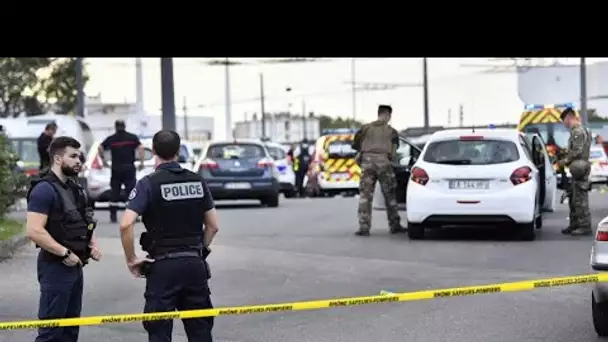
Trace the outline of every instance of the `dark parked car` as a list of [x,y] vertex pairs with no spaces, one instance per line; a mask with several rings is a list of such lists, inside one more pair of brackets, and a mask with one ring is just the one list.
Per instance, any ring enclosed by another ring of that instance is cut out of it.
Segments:
[[263,205],[270,207],[278,207],[280,188],[273,160],[264,144],[259,141],[248,141],[236,140],[234,141],[219,141],[210,143],[203,152],[201,158],[197,164],[199,172],[206,181],[214,199],[220,200],[259,199]]

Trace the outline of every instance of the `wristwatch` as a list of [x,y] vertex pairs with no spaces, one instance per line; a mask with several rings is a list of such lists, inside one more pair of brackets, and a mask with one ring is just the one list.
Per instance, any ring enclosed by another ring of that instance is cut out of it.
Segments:
[[63,259],[65,259],[69,257],[72,253],[72,251],[68,249],[67,248],[65,255],[64,254]]

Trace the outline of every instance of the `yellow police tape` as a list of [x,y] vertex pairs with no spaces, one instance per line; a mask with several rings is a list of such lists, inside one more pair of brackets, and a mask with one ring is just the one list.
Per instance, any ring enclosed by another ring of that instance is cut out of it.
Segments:
[[585,275],[522,281],[487,285],[440,289],[401,293],[395,293],[383,291],[380,295],[373,296],[345,298],[265,305],[230,307],[210,309],[164,312],[144,314],[131,314],[98,316],[64,319],[38,320],[0,323],[0,330],[7,330],[77,326],[98,325],[114,323],[129,323],[140,321],[183,319],[217,316],[234,315],[243,315],[257,313],[275,313],[280,312],[310,310],[371,304],[414,301],[439,298],[469,296],[474,295],[505,292],[516,292],[553,287],[604,282],[608,282],[608,274],[592,274]]

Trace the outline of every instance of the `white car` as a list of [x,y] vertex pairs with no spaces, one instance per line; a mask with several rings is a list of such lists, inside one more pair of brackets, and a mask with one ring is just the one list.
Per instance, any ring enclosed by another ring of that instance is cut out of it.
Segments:
[[457,129],[436,132],[431,137],[411,170],[411,176],[407,186],[406,211],[408,226],[408,234],[411,239],[420,239],[424,238],[426,228],[433,228],[457,225],[478,225],[505,226],[514,231],[522,240],[534,240],[538,229],[542,227],[542,211],[555,211],[557,192],[557,179],[542,139],[536,134],[531,139],[514,129]]
[[590,181],[592,183],[608,183],[608,158],[602,145],[592,145],[590,152],[590,160],[591,164]]
[[[88,153],[83,172],[86,182],[90,200],[93,204],[109,202],[111,189],[110,183],[111,177],[111,168],[109,167],[104,167],[98,153],[98,148],[102,141],[96,141],[93,145]],[[144,170],[136,170],[136,179],[138,180],[154,171],[156,163],[152,150],[152,139],[142,139],[141,141],[145,148],[144,163]],[[192,170],[194,163],[192,158],[194,157],[193,151],[187,142],[182,142],[179,159],[180,165],[184,168]],[[111,166],[111,155],[109,151],[105,151],[104,157],[107,162]],[[125,202],[128,195],[124,191],[124,185],[121,195],[121,202]],[[136,150],[135,166],[139,166],[139,156]],[[124,207],[124,204],[119,204],[120,207]]]
[[[594,283],[592,294],[592,312],[593,324],[596,332],[600,337],[608,337],[608,283],[602,282]],[[590,264],[592,269],[603,274],[608,271],[608,217],[606,217],[598,223],[594,241],[591,249]]]
[[280,191],[286,198],[290,198],[294,197],[296,193],[295,182],[295,173],[293,169],[291,161],[290,161],[283,145],[277,143],[265,142],[264,144],[274,161],[275,169],[280,186]]

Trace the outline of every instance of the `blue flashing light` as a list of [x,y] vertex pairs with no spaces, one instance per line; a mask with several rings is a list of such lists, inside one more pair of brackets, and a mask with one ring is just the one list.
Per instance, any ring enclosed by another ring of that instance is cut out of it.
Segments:
[[538,110],[548,108],[564,108],[569,107],[575,109],[576,109],[575,104],[573,103],[564,103],[562,104],[547,104],[543,105],[533,104],[526,104],[525,107],[526,110]]
[[494,124],[491,124],[487,127],[490,129],[495,129],[496,128]]
[[360,130],[358,129],[342,128],[339,128],[335,129],[326,129],[322,130],[321,134],[323,135],[336,134],[354,134]]

